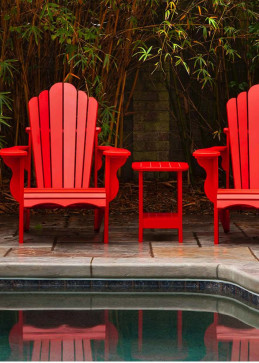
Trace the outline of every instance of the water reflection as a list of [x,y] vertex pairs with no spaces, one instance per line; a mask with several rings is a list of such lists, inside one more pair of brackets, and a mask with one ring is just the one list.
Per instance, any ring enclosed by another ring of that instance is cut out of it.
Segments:
[[113,354],[117,344],[118,338],[117,329],[109,320],[107,311],[19,311],[18,316],[18,321],[12,328],[9,335],[9,341],[12,352],[9,360],[46,361],[78,361],[109,360],[109,354]]
[[259,330],[230,317],[215,314],[214,323],[207,329],[204,340],[207,349],[214,359],[219,360],[222,353],[226,356],[226,360],[237,361],[259,361]]
[[84,310],[42,311],[0,311],[0,360],[5,361],[89,361],[93,360],[134,361],[140,360],[175,361],[201,361],[259,361],[259,329],[248,325],[241,321],[222,314],[195,311],[135,310]]

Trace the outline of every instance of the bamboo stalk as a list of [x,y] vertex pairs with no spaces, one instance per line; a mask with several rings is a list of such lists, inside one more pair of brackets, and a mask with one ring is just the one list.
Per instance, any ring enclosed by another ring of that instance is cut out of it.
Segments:
[[[108,138],[108,143],[110,144],[111,142],[113,130],[114,125],[115,111],[115,109],[112,114],[112,118],[110,126],[110,130]],[[114,108],[118,107],[117,106],[118,98],[120,90],[120,89],[122,78],[120,77],[118,82],[117,84],[116,95],[115,93]]]
[[128,99],[125,107],[124,112],[127,113],[128,109],[129,106],[134,93],[134,91],[136,87],[137,82],[139,74],[140,67],[138,65],[137,71],[136,71],[133,83]]
[[[72,45],[75,45],[78,41],[78,37],[77,30],[80,23],[80,19],[81,9],[82,2],[79,2],[79,6],[77,6],[76,11],[74,26],[74,33],[72,41]],[[74,60],[73,58],[70,62],[70,68],[69,73],[72,74],[73,72],[74,64]],[[75,53],[73,51],[71,56],[73,57]],[[67,80],[70,81],[71,79],[71,78]]]
[[9,35],[9,31],[10,27],[8,25],[8,21],[5,19],[6,11],[3,10],[6,10],[6,5],[3,4],[4,9],[2,9],[1,24],[2,29],[3,29],[2,35],[2,39],[1,56],[2,61],[5,57],[6,48],[8,36]]
[[115,147],[119,146],[118,145],[118,137],[120,124],[120,120],[122,119],[122,111],[121,113],[124,97],[125,84],[126,82],[127,72],[125,71],[122,83],[120,99],[118,110],[118,115],[116,125],[115,142]]

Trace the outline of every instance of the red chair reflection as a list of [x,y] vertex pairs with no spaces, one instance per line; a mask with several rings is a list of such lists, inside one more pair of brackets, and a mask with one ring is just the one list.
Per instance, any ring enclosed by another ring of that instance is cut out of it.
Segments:
[[240,329],[230,328],[222,325],[218,325],[216,330],[217,334],[217,338],[218,342],[232,342],[231,361],[259,361],[259,330],[255,328],[247,329]]
[[259,329],[254,328],[244,325],[243,328],[226,326],[220,321],[217,312],[214,315],[214,321],[207,329],[204,336],[204,342],[206,349],[206,355],[203,359],[208,361],[214,360],[218,361],[221,351],[219,343],[225,343],[225,352],[227,355],[227,360],[236,361],[259,361]]
[[[46,328],[35,326],[25,322],[23,311],[19,311],[19,322],[14,325],[10,333],[9,338],[10,345],[12,349],[18,348],[19,359],[24,359],[34,361],[93,361],[92,340],[95,344],[104,340],[104,360],[108,360],[110,352],[114,353],[118,340],[118,334],[116,329],[113,324],[109,322],[108,315],[108,311],[105,311],[104,323],[89,327],[77,327],[71,326],[65,323],[58,326]],[[32,351],[29,349],[32,342]],[[44,314],[42,314],[42,320],[44,320]]]

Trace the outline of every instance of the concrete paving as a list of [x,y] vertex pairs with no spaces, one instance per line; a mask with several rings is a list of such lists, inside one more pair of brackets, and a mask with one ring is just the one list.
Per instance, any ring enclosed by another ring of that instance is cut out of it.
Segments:
[[259,215],[253,214],[233,214],[231,221],[231,232],[226,235],[220,227],[219,246],[213,246],[213,216],[185,215],[183,220],[184,238],[183,244],[179,244],[176,230],[145,230],[143,243],[138,243],[138,221],[137,216],[112,215],[110,221],[110,242],[107,246],[102,243],[102,233],[94,233],[93,228],[93,214],[82,214],[78,213],[70,215],[46,214],[35,214],[31,216],[31,225],[30,232],[25,233],[24,244],[18,244],[18,216],[0,216],[0,278],[95,278],[99,279],[110,278],[160,278],[211,279],[224,280],[235,283],[259,294]]

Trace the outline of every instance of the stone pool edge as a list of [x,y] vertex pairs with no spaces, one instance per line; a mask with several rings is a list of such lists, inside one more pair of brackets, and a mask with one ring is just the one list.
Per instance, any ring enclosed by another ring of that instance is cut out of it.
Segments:
[[138,260],[127,258],[116,259],[108,258],[96,258],[92,260],[91,269],[91,278],[119,278],[123,279],[128,278],[151,278],[164,279],[168,278],[183,279],[200,279],[221,280],[239,285],[255,293],[259,294],[259,263],[255,262],[246,262],[234,264],[230,262],[223,263],[211,262],[194,262],[193,259],[185,259],[180,262],[175,262],[170,259],[165,258],[145,259],[138,259]]
[[254,293],[259,294],[259,264],[255,262],[246,262],[233,264],[229,262],[224,263],[210,262],[194,262],[186,259],[177,263],[170,258],[143,258],[139,259],[131,258],[106,258],[98,257],[94,258],[84,257],[80,257],[62,259],[36,258],[38,257],[22,258],[18,261],[7,257],[4,261],[0,261],[0,279],[50,279],[54,280],[65,279],[95,279],[99,280],[106,279],[131,280],[138,279],[191,279],[221,280],[223,281],[236,284]]

